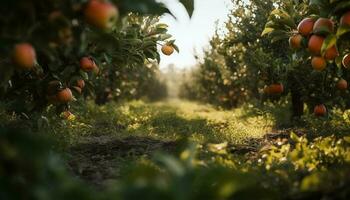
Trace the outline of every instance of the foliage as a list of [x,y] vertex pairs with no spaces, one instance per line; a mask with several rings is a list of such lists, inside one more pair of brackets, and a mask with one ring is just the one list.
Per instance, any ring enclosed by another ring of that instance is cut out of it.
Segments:
[[[268,35],[272,42],[294,37],[299,34],[297,30],[297,25],[304,18],[311,17],[315,22],[317,19],[330,20],[334,27],[335,25],[335,30],[330,32],[318,31],[314,25],[312,35],[302,36],[301,49],[296,49],[291,56],[291,60],[286,71],[282,75],[290,78],[285,80],[291,89],[292,93],[297,94],[296,98],[301,102],[301,107],[304,101],[311,110],[316,105],[321,104],[325,104],[329,109],[335,106],[343,108],[348,108],[349,101],[347,101],[349,93],[347,87],[344,89],[339,88],[337,85],[340,80],[349,80],[347,69],[342,66],[341,60],[348,51],[349,47],[348,35],[350,28],[339,23],[340,19],[344,13],[350,9],[348,2],[340,0],[341,1],[287,1],[272,11],[268,21],[267,21],[263,35]],[[328,59],[326,68],[323,70],[313,70],[311,66],[315,67],[311,60],[318,55],[310,55],[310,38],[315,35],[320,35],[326,39],[321,44],[321,56],[327,57],[326,52],[331,51],[331,48],[336,49],[335,58]],[[301,111],[304,109],[299,106]]]
[[[182,96],[187,97],[191,96],[191,99],[195,99],[227,107],[236,107],[242,104],[248,100],[265,98],[261,93],[264,85],[269,85],[273,83],[280,83],[283,77],[277,75],[283,71],[288,57],[285,50],[287,45],[287,42],[281,42],[275,45],[271,45],[268,39],[260,36],[260,34],[264,28],[264,24],[269,15],[268,11],[274,7],[275,1],[257,1],[253,0],[248,2],[247,1],[232,1],[236,6],[231,12],[229,20],[226,24],[225,35],[221,36],[219,32],[211,39],[211,48],[206,51],[203,62],[191,74],[192,78],[183,84],[183,92]],[[278,96],[272,94],[271,98],[275,100]]]
[[225,144],[214,144],[206,143],[199,145],[187,143],[187,148],[180,151],[178,155],[155,154],[154,158],[150,160],[145,158],[132,162],[122,170],[123,176],[117,182],[113,182],[101,191],[89,187],[70,177],[65,168],[62,160],[52,150],[40,133],[33,133],[8,127],[2,127],[0,136],[1,162],[0,194],[2,199],[77,199],[141,199],[157,199],[161,198],[182,200],[207,198],[214,199],[313,199],[327,198],[347,199],[350,194],[348,187],[349,182],[350,148],[349,136],[321,136],[311,139],[292,133],[286,138],[280,138],[270,145],[264,146],[256,153],[251,154],[232,153],[232,146]]
[[0,127],[0,147],[1,151],[0,155],[0,173],[1,177],[0,182],[1,187],[0,192],[0,198],[5,200],[10,199],[83,199],[95,199],[93,193],[89,193],[89,188],[76,181],[73,180],[68,173],[60,157],[50,149],[51,143],[47,138],[43,138],[36,133],[32,133],[27,131],[9,126],[5,127]]
[[[35,112],[42,113],[48,106],[53,105],[57,108],[57,114],[69,109],[69,104],[80,96],[83,91],[84,97],[91,96],[102,100],[107,90],[116,97],[120,91],[124,93],[131,88],[121,88],[125,85],[136,85],[130,90],[147,90],[141,86],[147,81],[155,81],[155,67],[148,67],[160,57],[157,51],[157,44],[165,43],[177,48],[167,31],[167,25],[158,23],[157,17],[150,15],[159,15],[169,11],[163,4],[152,0],[142,1],[123,0],[113,1],[113,5],[106,1],[94,0],[87,1],[83,0],[47,1],[26,1],[22,0],[12,1],[7,0],[1,2],[0,11],[4,14],[0,21],[1,62],[0,67],[1,71],[0,80],[0,100],[8,105],[7,110],[30,115]],[[77,80],[84,80],[86,88],[77,85]],[[83,67],[82,58],[87,59],[87,63],[90,68]],[[191,1],[186,1],[186,7],[191,13]],[[135,77],[130,83],[126,80],[127,76]],[[66,96],[62,96],[61,91],[65,91]],[[106,13],[102,15],[95,14],[99,12]],[[73,93],[73,97],[70,93],[68,87]],[[129,14],[131,10],[135,14]],[[125,76],[124,80],[119,76]],[[142,17],[149,14],[149,17]]]

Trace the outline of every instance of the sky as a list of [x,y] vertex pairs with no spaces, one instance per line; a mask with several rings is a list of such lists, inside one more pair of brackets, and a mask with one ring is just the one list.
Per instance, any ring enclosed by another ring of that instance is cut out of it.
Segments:
[[175,15],[177,19],[168,14],[161,17],[161,23],[165,23],[169,25],[169,33],[172,34],[180,50],[179,55],[177,52],[170,56],[162,55],[161,59],[160,68],[165,69],[170,64],[174,64],[178,68],[185,68],[190,67],[196,64],[195,55],[201,57],[203,54],[203,49],[209,47],[209,41],[215,32],[217,22],[222,25],[227,19],[227,15],[229,14],[230,8],[232,8],[230,0],[195,0],[195,9],[192,17],[190,20],[183,6],[178,2],[174,0],[162,0],[168,7],[171,12]]

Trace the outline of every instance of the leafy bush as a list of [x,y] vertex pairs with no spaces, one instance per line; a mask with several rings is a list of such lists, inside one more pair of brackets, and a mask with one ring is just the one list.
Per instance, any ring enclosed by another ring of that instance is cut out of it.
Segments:
[[[259,153],[252,158],[239,156],[225,152],[220,145],[208,146],[198,146],[193,144],[179,154],[179,159],[173,156],[160,154],[156,155],[153,161],[144,160],[132,165],[124,170],[122,179],[112,184],[104,191],[95,191],[69,176],[61,159],[51,150],[48,144],[39,134],[7,127],[2,127],[0,137],[1,161],[0,198],[5,199],[128,199],[176,199],[180,200],[193,199],[293,199],[327,198],[344,199],[349,198],[350,192],[348,186],[349,182],[350,148],[350,142],[349,137],[338,137],[334,136],[322,137],[309,141],[303,136],[298,136],[292,132],[290,139],[282,141],[276,141],[276,145],[262,148]],[[211,159],[203,159],[203,153],[208,155]],[[202,159],[197,159],[196,150],[201,155]],[[203,151],[208,148],[209,152]]]

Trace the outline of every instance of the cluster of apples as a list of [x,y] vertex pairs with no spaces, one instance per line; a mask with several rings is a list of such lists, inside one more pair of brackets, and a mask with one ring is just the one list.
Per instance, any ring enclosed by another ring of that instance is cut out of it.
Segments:
[[[84,10],[84,14],[86,22],[95,27],[102,29],[108,29],[112,27],[115,23],[119,16],[118,10],[116,6],[110,3],[104,1],[96,0],[90,0],[87,4]],[[28,43],[19,43],[14,46],[13,53],[13,63],[21,69],[28,70],[32,70],[36,63],[36,54],[35,49],[32,44]]]
[[[92,26],[103,30],[110,29],[114,25],[120,15],[116,6],[108,2],[97,0],[90,0],[86,5],[83,11],[86,22]],[[21,43],[15,44],[12,52],[12,61],[15,66],[20,70],[30,71],[34,69],[37,63],[36,51],[32,44],[25,42]],[[57,80],[52,80],[54,81],[49,82],[47,88],[47,99],[52,103],[66,103],[70,102],[74,99],[72,92],[69,87],[64,87],[61,82]],[[80,59],[80,69],[86,72],[92,72],[98,73],[99,69],[94,61],[91,57],[84,57]],[[71,86],[80,94],[85,85],[85,81],[82,79],[77,80],[75,85]],[[49,21],[52,17],[52,15],[49,15]]]
[[[324,44],[326,38],[329,34],[333,34],[335,31],[335,23],[331,19],[325,18],[319,18],[317,19],[309,17],[302,20],[299,24],[297,28],[298,32],[289,38],[289,43],[291,48],[295,49],[299,49],[303,48],[303,41],[307,40],[307,47],[308,51],[312,54],[311,64],[314,70],[321,71],[325,69],[330,61],[334,61],[340,55],[337,48],[336,44],[322,52],[322,48]],[[322,104],[315,106],[314,113],[317,116],[323,116],[327,114],[327,108]],[[340,21],[339,26],[350,26],[350,10],[342,16]],[[347,81],[341,78],[336,85],[339,90],[345,90],[349,87]],[[350,54],[346,54],[343,58],[342,63],[345,68],[350,67]]]
[[[77,6],[76,10],[82,11],[86,23],[95,28],[102,30],[110,30],[116,23],[119,17],[119,10],[115,5],[104,0],[90,0],[83,5],[83,7]],[[81,94],[86,82],[82,79],[79,79],[68,85],[64,85],[58,80],[53,80],[48,83],[47,88],[47,93],[46,95],[49,102],[54,104],[63,103],[67,103],[73,101],[74,99],[71,89],[72,89]],[[12,61],[18,70],[30,71],[34,70],[37,63],[37,56],[35,48],[31,43],[25,42],[21,43],[15,44],[12,53]],[[79,62],[80,71],[88,72],[93,72],[99,75],[99,69],[92,57],[88,56],[80,58]],[[161,51],[165,55],[169,56],[174,53],[174,48],[171,43],[162,45]],[[54,11],[49,14],[48,19],[52,21],[63,14],[59,11]]]
[[[72,102],[74,98],[72,92],[70,88],[74,89],[77,93],[81,94],[85,86],[85,82],[84,80],[80,78],[81,79],[76,79],[70,87],[64,87],[62,83],[58,80],[54,80],[49,82],[47,88],[47,98],[49,102],[54,104],[61,103],[67,103]],[[89,72],[93,71],[98,74],[99,70],[99,69],[94,60],[90,57],[84,57],[80,59],[80,68],[82,71]]]

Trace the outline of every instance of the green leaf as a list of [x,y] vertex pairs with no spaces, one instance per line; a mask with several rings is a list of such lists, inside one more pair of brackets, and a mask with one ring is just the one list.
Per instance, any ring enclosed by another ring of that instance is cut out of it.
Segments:
[[344,141],[347,141],[345,142],[350,143],[350,136],[346,136],[348,137],[344,137]]
[[163,23],[160,23],[156,25],[156,29],[157,28],[167,29],[168,27],[168,25]]
[[288,33],[286,31],[278,30],[273,30],[275,31],[270,32],[269,36],[271,37],[271,42],[273,43],[281,40],[288,39],[289,37]]
[[174,44],[172,44],[173,48],[179,53],[180,53],[178,46]]
[[266,27],[263,31],[261,35],[262,36],[263,36],[270,33],[276,29],[272,28]]
[[334,13],[336,13],[341,10],[350,9],[350,1],[346,1],[338,3],[334,9],[333,10]]
[[167,9],[163,3],[159,3],[154,0],[134,0],[122,1],[118,0],[116,3],[120,9],[121,15],[126,15],[131,12],[136,13],[144,14],[157,15],[161,15],[165,13],[167,13],[171,14],[171,12]]
[[310,0],[309,6],[310,5],[318,5],[319,6],[324,4],[324,1],[322,0]]
[[303,191],[308,191],[312,190],[316,188],[320,185],[321,181],[318,173],[315,173],[305,177],[301,182],[300,189]]
[[155,33],[158,34],[163,34],[167,32],[168,30],[165,28],[156,28]]
[[350,32],[350,26],[340,26],[337,31],[336,36],[339,37],[349,32]]
[[342,66],[342,58],[343,57],[339,56],[335,59],[335,62],[338,68],[341,68]]
[[335,45],[337,41],[337,39],[336,35],[333,34],[329,35],[324,41],[321,49],[321,53],[323,56],[326,51],[327,50]]
[[289,27],[294,29],[295,27],[296,29],[296,24],[294,20],[286,11],[280,9],[276,9],[271,12],[272,17],[274,15],[276,16],[275,19],[275,20],[279,21],[283,24],[287,25]]
[[185,174],[185,170],[182,164],[175,158],[171,156],[160,155],[157,157],[160,162],[173,174],[177,176],[181,176]]
[[293,141],[299,143],[300,142],[300,138],[293,132],[291,132],[290,137]]
[[179,1],[183,4],[187,11],[190,17],[192,17],[192,16],[194,9],[194,0],[181,0]]
[[163,41],[171,38],[173,36],[170,34],[163,34],[160,36],[160,40]]
[[88,80],[89,78],[88,73],[84,72],[85,71],[80,71],[80,72],[81,77],[85,80]]

